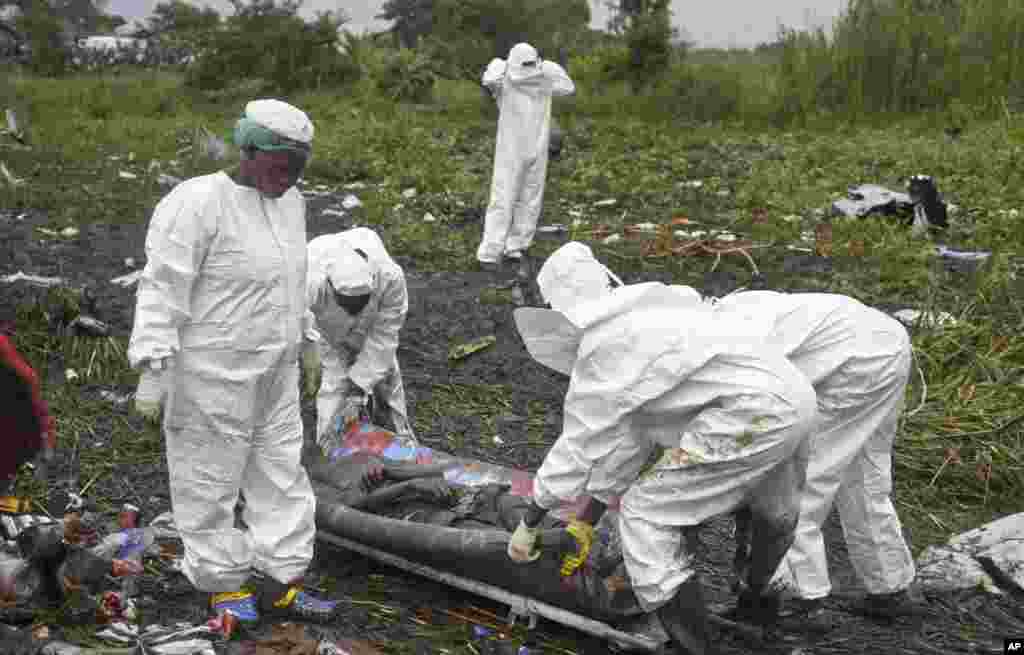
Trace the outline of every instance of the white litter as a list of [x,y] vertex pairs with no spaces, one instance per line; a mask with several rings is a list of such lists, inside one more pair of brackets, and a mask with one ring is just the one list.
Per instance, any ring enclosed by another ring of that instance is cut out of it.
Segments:
[[737,235],[731,233],[725,232],[715,236],[715,240],[721,241],[730,242],[738,240]]
[[14,186],[18,186],[25,183],[24,179],[15,177],[9,170],[4,162],[0,162],[0,174],[9,185]]
[[418,192],[415,188],[408,188],[402,191],[402,196],[407,199],[411,199],[416,197]]
[[682,182],[682,186],[693,189],[699,189],[704,186],[704,182],[700,180],[690,180]]
[[791,215],[787,215],[782,218],[783,221],[787,223],[797,223],[801,221],[802,217],[800,215],[792,214]]
[[57,277],[46,277],[26,274],[21,271],[17,271],[19,272],[0,278],[0,282],[9,284],[21,281],[26,282],[35,286],[46,287],[60,286],[66,283],[65,279]]
[[399,203],[394,206],[393,210],[396,212],[401,211],[405,207],[404,203]]
[[423,222],[430,223],[436,222],[438,220],[437,219],[432,213],[428,212],[423,216]]
[[132,394],[121,394],[108,390],[102,390],[99,395],[102,399],[115,405],[123,405],[128,403],[133,398]]
[[495,435],[493,438],[493,443],[496,445],[502,445],[505,443],[503,439],[499,436]]
[[602,244],[606,245],[610,245],[615,243],[621,240],[622,236],[618,234],[612,234],[602,240]]
[[347,215],[345,211],[339,209],[333,208],[327,208],[322,211],[322,215],[329,216],[344,217]]
[[76,237],[79,233],[79,229],[72,227],[67,227],[60,231],[60,235],[66,238],[71,238]]
[[573,217],[576,218],[582,217],[582,212],[578,210],[574,209],[567,211],[568,215]]
[[136,263],[135,259],[130,257],[124,260],[124,263],[126,267],[130,268],[134,268]]
[[361,190],[366,188],[367,186],[366,184],[360,181],[347,184],[344,188],[351,190]]
[[637,224],[633,227],[642,232],[657,232],[657,225],[652,223],[643,223]]
[[613,206],[617,204],[617,199],[606,199],[594,203],[594,207],[604,207]]
[[542,226],[537,229],[538,233],[562,233],[568,230],[565,225],[559,224],[554,224],[552,225]]
[[65,377],[67,381],[71,381],[75,380],[79,378],[79,374],[73,369],[65,369]]
[[125,171],[119,171],[119,178],[127,180],[134,180],[139,179],[137,175],[131,172]]
[[724,189],[717,191],[716,194],[719,197],[728,197],[732,194],[731,193],[728,189]]
[[172,187],[176,186],[182,182],[181,178],[166,174],[162,173],[157,176],[157,182],[159,186],[166,187]]
[[905,309],[892,313],[893,317],[908,326],[919,325],[933,327],[955,326],[959,323],[956,318],[951,314],[947,312],[934,313],[911,309]]
[[342,201],[342,205],[345,210],[351,210],[362,206],[362,203],[359,198],[354,195],[350,194],[346,195]]
[[686,231],[680,230],[676,230],[673,234],[675,238],[686,239],[698,239],[706,236],[707,232],[702,230]]
[[137,270],[127,274],[110,280],[111,283],[127,288],[136,284],[143,274],[143,270]]

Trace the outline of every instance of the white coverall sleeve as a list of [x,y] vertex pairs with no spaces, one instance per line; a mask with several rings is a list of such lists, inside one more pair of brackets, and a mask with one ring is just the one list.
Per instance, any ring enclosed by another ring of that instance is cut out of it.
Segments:
[[407,288],[404,275],[399,273],[382,290],[378,315],[374,323],[367,334],[363,347],[347,376],[368,394],[392,369],[399,342],[399,333],[404,323],[408,309]]
[[304,340],[312,342],[319,342],[322,336],[318,330],[316,318],[314,311],[322,295],[322,288],[326,282],[326,277],[314,267],[314,262],[311,257],[308,261],[306,295],[306,302],[302,325]]
[[494,90],[501,85],[506,71],[506,62],[499,58],[495,58],[490,62],[483,75],[482,80],[482,84],[489,89]]
[[216,227],[216,216],[205,216],[207,201],[205,194],[194,185],[186,183],[178,186],[156,206],[148,231],[145,246],[147,262],[139,282],[133,328],[128,350],[129,363],[134,368],[139,368],[148,361],[170,357],[180,350],[179,329],[191,316],[191,296],[194,283],[204,259],[210,235]]
[[[648,450],[633,443],[634,436],[628,415],[643,404],[646,399],[630,392],[636,377],[600,366],[596,358],[576,362],[565,401],[563,431],[546,456],[534,479],[533,499],[540,507],[551,510],[562,502],[569,502],[585,493],[606,499],[611,494],[621,493],[631,481],[619,478],[643,467],[634,465],[634,458],[647,458]],[[618,348],[607,348],[601,355],[608,357],[625,356]],[[641,369],[645,368],[642,362],[632,361]]]
[[544,61],[541,65],[543,73],[552,80],[552,96],[567,96],[575,93],[575,85],[565,69],[556,62],[548,61]]

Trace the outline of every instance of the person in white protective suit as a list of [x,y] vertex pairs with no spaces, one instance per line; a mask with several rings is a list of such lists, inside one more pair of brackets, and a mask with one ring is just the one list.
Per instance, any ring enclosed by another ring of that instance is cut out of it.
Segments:
[[[901,524],[890,496],[892,489],[892,449],[911,368],[912,351],[908,332],[898,321],[851,298],[834,294],[808,293],[787,294],[768,291],[749,291],[731,294],[713,303],[714,313],[735,328],[761,339],[783,353],[814,386],[818,400],[819,419],[810,441],[807,479],[795,541],[779,568],[774,583],[791,591],[798,600],[798,614],[816,611],[831,591],[822,527],[834,504],[838,509],[852,566],[869,593],[861,609],[872,615],[897,616],[918,611],[906,592],[916,576],[913,558],[903,536]],[[698,294],[688,287],[672,287],[691,300]]]
[[308,244],[309,270],[307,293],[314,331],[308,337],[317,343],[320,361],[305,359],[306,381],[313,381],[307,391],[312,392],[322,367],[322,379],[317,396],[317,434],[319,441],[339,428],[332,423],[338,417],[344,422],[357,418],[373,397],[379,424],[387,410],[397,434],[415,440],[407,412],[405,394],[397,358],[399,335],[408,311],[408,298],[404,271],[388,254],[380,237],[369,228],[359,227],[339,233],[319,236]]
[[[294,187],[309,158],[314,128],[305,112],[279,100],[266,99],[249,102],[233,133],[242,155],[238,169],[192,178],[176,186],[155,208],[146,237],[147,263],[140,279],[128,356],[132,367],[142,371],[135,406],[142,414],[154,419],[162,409],[174,520],[185,545],[182,571],[197,589],[210,592],[213,611],[233,613],[241,621],[256,621],[263,614],[324,620],[334,615],[336,603],[319,599],[302,589],[301,582],[313,555],[315,499],[307,474],[300,462],[303,439],[299,397],[299,363],[306,311],[306,234],[304,198]],[[236,528],[234,511],[241,492],[245,496],[244,529]]]
[[536,50],[527,43],[519,43],[510,50],[507,62],[497,58],[491,61],[484,74],[482,83],[495,96],[500,112],[497,132],[494,166],[489,206],[486,213],[483,236],[477,251],[477,258],[483,265],[497,265],[502,258],[519,259],[524,251],[532,244],[542,206],[548,160],[552,96],[566,96],[575,92],[575,86],[565,70],[555,62],[541,61]]
[[[544,264],[537,279],[541,294],[553,309],[524,308],[516,311],[516,324],[533,358],[570,376],[562,432],[535,476],[531,509],[510,540],[509,557],[522,563],[536,559],[537,524],[549,509],[585,495],[592,498],[589,508],[567,528],[577,538],[579,552],[565,561],[562,574],[570,574],[586,561],[593,538],[593,526],[613,496],[622,496],[618,523],[626,568],[642,609],[656,612],[676,644],[691,654],[707,653],[706,612],[692,554],[686,551],[683,531],[712,517],[750,507],[752,541],[740,605],[749,616],[768,622],[778,609],[768,583],[793,539],[806,464],[806,442],[816,414],[814,391],[800,372],[773,349],[731,335],[708,311],[684,306],[676,292],[657,282],[611,288],[613,278],[583,244],[572,242],[559,249]],[[665,452],[649,472],[640,474],[659,445]]]

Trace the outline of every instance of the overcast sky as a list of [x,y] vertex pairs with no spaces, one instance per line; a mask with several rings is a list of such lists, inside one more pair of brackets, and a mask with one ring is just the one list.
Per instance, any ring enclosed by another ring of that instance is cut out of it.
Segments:
[[[672,0],[675,26],[684,29],[687,36],[702,46],[751,46],[774,39],[780,24],[796,28],[814,27],[818,25],[829,26],[848,0],[712,0]],[[348,27],[351,31],[377,30],[387,26],[372,17],[378,12],[383,0],[304,0],[303,13],[312,13],[319,10],[344,10],[352,19]],[[130,19],[146,18],[159,0],[110,0],[110,11]],[[603,0],[590,0],[594,27],[604,28],[607,18]],[[231,6],[222,0],[188,0],[199,5],[208,4],[223,13]]]

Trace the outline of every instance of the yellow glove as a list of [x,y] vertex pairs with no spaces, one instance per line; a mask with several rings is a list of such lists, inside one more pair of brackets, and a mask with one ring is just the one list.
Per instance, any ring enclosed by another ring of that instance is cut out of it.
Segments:
[[595,532],[593,526],[588,523],[573,519],[570,523],[566,530],[576,539],[578,549],[576,555],[568,555],[564,557],[561,569],[561,574],[564,578],[570,576],[587,561],[593,543]]
[[304,375],[304,392],[307,397],[311,397],[316,395],[319,389],[321,382],[321,361],[319,348],[316,343],[307,341],[303,344],[302,355],[302,368]]

